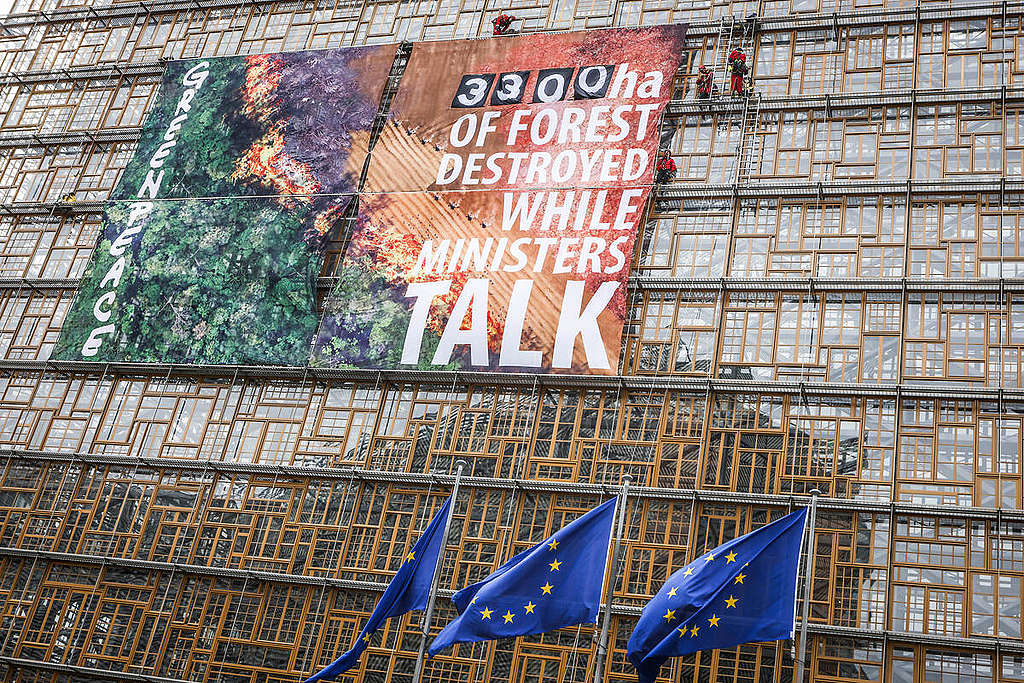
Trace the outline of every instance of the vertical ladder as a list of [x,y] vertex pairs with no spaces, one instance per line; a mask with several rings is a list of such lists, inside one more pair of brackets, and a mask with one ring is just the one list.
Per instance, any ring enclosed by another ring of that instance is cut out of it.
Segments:
[[[753,76],[755,58],[754,53],[757,24],[757,16],[750,16],[739,20],[736,25],[736,29],[733,36],[734,45],[729,47],[726,53],[726,63],[728,54],[735,47],[741,48],[746,55],[748,71],[748,76]],[[728,84],[730,74],[725,77]]]
[[[757,170],[761,154],[761,138],[755,133],[758,130],[761,94],[754,83],[753,95],[748,93],[744,99],[740,134],[739,151],[737,160],[735,182],[740,183],[747,181]],[[757,33],[757,16],[750,16],[742,19],[739,26],[740,32],[738,43],[747,56],[748,74],[753,74],[754,62],[754,43]]]
[[751,73],[753,70],[754,39],[756,35],[757,23],[758,20],[756,16],[749,16],[741,20],[742,32],[740,40],[740,44],[747,56]]
[[753,68],[753,54],[754,40],[756,35],[757,17],[749,17],[737,19],[733,14],[721,18],[714,48],[713,61],[711,68],[714,78],[713,82],[719,94],[727,94],[729,82],[728,56],[734,48],[741,47],[747,55],[748,67]]
[[721,19],[714,49],[714,59],[711,68],[713,78],[712,95],[716,88],[719,95],[727,93],[729,77],[728,68],[728,56],[732,48],[737,26],[736,20],[732,14]]
[[736,168],[735,183],[741,183],[747,181],[754,172],[760,160],[761,139],[757,134],[761,95],[755,88],[755,93],[744,98],[744,103],[740,135],[739,150]]

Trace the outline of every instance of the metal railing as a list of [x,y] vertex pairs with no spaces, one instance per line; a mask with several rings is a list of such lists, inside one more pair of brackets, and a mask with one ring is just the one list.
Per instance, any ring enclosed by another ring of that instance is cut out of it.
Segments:
[[[761,30],[775,30],[798,28],[834,30],[845,26],[888,23],[902,21],[957,19],[998,15],[1015,16],[1024,13],[1024,1],[1020,0],[973,3],[948,2],[944,3],[922,3],[907,7],[872,9],[854,9],[852,0],[837,2],[838,11],[802,15],[790,14],[780,16],[764,15],[756,12]],[[0,32],[21,28],[26,29],[45,23],[92,21],[104,21],[183,11],[202,11],[243,7],[257,8],[277,4],[288,5],[280,0],[160,0],[150,1],[136,0],[131,2],[92,6],[62,8],[26,13],[12,14],[0,19]],[[716,35],[721,29],[721,19],[704,19],[690,22],[688,32],[690,36]],[[371,3],[363,0],[356,14]],[[566,29],[553,29],[549,32],[560,32]],[[744,11],[751,11],[749,7],[744,6]]]
[[[451,485],[455,475],[445,473],[422,473],[346,467],[291,465],[265,465],[239,462],[101,454],[8,448],[0,447],[0,459],[87,464],[101,466],[118,466],[263,475],[267,476],[342,480],[403,485]],[[935,506],[914,503],[880,502],[853,499],[820,497],[818,506],[823,510],[842,511],[994,521],[1013,523],[1024,522],[1024,511],[1004,508]],[[640,485],[630,487],[630,496],[645,500],[663,500],[786,508],[809,502],[811,496],[798,494],[766,494],[715,490],[666,488]],[[615,495],[619,488],[617,483],[591,483],[503,477],[486,477],[463,475],[462,482],[465,487],[498,490],[518,490],[535,492],[601,496]]]
[[483,371],[350,369],[313,366],[226,365],[110,361],[98,362],[54,360],[0,360],[0,372],[52,373],[69,376],[96,375],[201,377],[213,380],[250,379],[254,380],[333,381],[374,383],[415,383],[431,385],[483,385],[501,387],[526,387],[584,389],[604,388],[649,391],[663,390],[705,395],[710,392],[728,394],[764,394],[833,397],[866,397],[897,400],[904,398],[949,398],[1006,402],[1024,402],[1024,389],[958,385],[952,386],[945,380],[917,384],[902,382],[872,384],[817,381],[789,381],[750,379],[728,379],[674,375],[591,375],[533,374]]
[[[40,551],[0,545],[0,556],[29,558],[75,565],[98,566],[111,566],[128,569],[140,569],[148,571],[178,572],[183,574],[333,588],[344,590],[362,590],[381,594],[387,586],[385,582],[347,580],[254,570],[235,569],[156,561],[123,559],[114,557]],[[901,631],[851,627],[841,627],[810,623],[807,630],[816,635],[863,638],[873,640],[954,647],[983,652],[1024,653],[1024,642],[1017,639],[973,636],[964,637],[932,635]],[[613,615],[629,617],[640,616],[641,606],[612,605]],[[455,591],[443,588],[438,590],[439,597],[450,598]],[[179,683],[171,679],[151,679],[161,683]],[[141,680],[135,673],[130,680]],[[19,660],[29,662],[34,660]]]

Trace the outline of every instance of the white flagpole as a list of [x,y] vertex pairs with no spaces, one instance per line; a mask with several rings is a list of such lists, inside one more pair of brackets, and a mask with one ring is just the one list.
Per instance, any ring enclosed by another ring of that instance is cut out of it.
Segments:
[[810,490],[811,500],[808,523],[806,568],[805,573],[805,580],[802,592],[803,598],[800,632],[799,648],[795,664],[794,683],[803,683],[807,642],[807,632],[809,617],[809,611],[813,582],[815,539],[816,511],[818,497],[821,492],[817,489]]
[[422,624],[421,639],[413,676],[413,683],[420,683],[422,675],[427,645],[436,599],[437,590],[451,523],[456,503],[461,478],[466,462],[460,459],[456,463],[456,470],[448,516],[444,524],[441,540],[441,546],[437,558],[433,575],[426,609]]
[[610,572],[610,580],[605,579],[608,586],[608,593],[602,618],[601,629],[595,661],[594,683],[600,683],[603,678],[603,671],[607,654],[613,593],[618,570],[618,560],[626,510],[626,501],[629,485],[633,478],[628,474],[623,477],[621,490],[616,505],[616,529],[613,536],[611,565]]

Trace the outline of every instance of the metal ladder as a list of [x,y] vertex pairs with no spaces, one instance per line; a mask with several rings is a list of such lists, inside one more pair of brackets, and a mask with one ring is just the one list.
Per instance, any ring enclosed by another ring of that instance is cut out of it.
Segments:
[[740,43],[744,51],[748,56],[748,60],[752,60],[749,65],[752,73],[753,68],[754,40],[756,33],[758,17],[754,16],[750,16],[741,21],[742,30],[741,34]]
[[[747,55],[748,60],[752,60],[753,50],[753,40],[756,34],[757,19],[754,17],[737,19],[733,14],[721,19],[714,47],[713,60],[711,67],[714,78],[713,84],[718,88],[719,94],[726,94],[728,90],[729,79],[728,56],[735,47],[741,47]],[[751,68],[753,64],[747,63]]]
[[757,134],[761,94],[755,90],[754,94],[744,98],[744,104],[741,122],[740,138],[736,171],[735,182],[740,183],[749,179],[760,160],[761,139]]
[[[739,183],[748,180],[755,170],[760,159],[760,139],[756,134],[761,102],[761,94],[755,87],[753,93],[744,97],[735,181]],[[741,47],[747,56],[748,64],[748,73],[752,74],[754,65],[754,42],[757,26],[757,17],[748,17],[738,22],[739,34],[738,47]],[[733,39],[737,38],[735,29],[738,23],[733,20],[734,28]],[[729,53],[725,53],[727,62]],[[731,46],[727,49],[731,52]]]
[[714,94],[716,87],[718,95],[722,95],[728,92],[729,75],[728,70],[728,56],[732,48],[736,32],[737,24],[735,17],[730,15],[721,19],[715,45],[714,44],[713,62],[711,66],[713,77],[712,93]]

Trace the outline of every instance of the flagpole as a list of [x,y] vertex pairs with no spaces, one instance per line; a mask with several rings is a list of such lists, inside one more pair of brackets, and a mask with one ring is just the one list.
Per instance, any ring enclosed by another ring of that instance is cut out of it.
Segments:
[[817,502],[820,492],[817,488],[810,490],[811,500],[809,515],[809,526],[807,538],[807,553],[804,585],[802,590],[803,596],[799,647],[795,665],[794,683],[803,683],[807,642],[807,632],[812,588],[813,582],[816,514]]
[[612,546],[612,556],[610,572],[612,578],[607,582],[609,589],[602,620],[600,636],[595,661],[594,683],[600,683],[603,677],[603,671],[607,654],[611,612],[611,606],[615,582],[618,571],[618,560],[624,523],[628,490],[632,478],[629,474],[623,476],[621,491],[617,500],[616,521],[616,529]]
[[441,538],[441,546],[439,550],[431,583],[426,611],[422,623],[421,638],[413,678],[413,683],[420,683],[436,599],[437,590],[452,518],[454,511],[462,474],[466,461],[459,459],[456,463],[456,471],[451,496],[451,503],[448,516],[445,521]]

